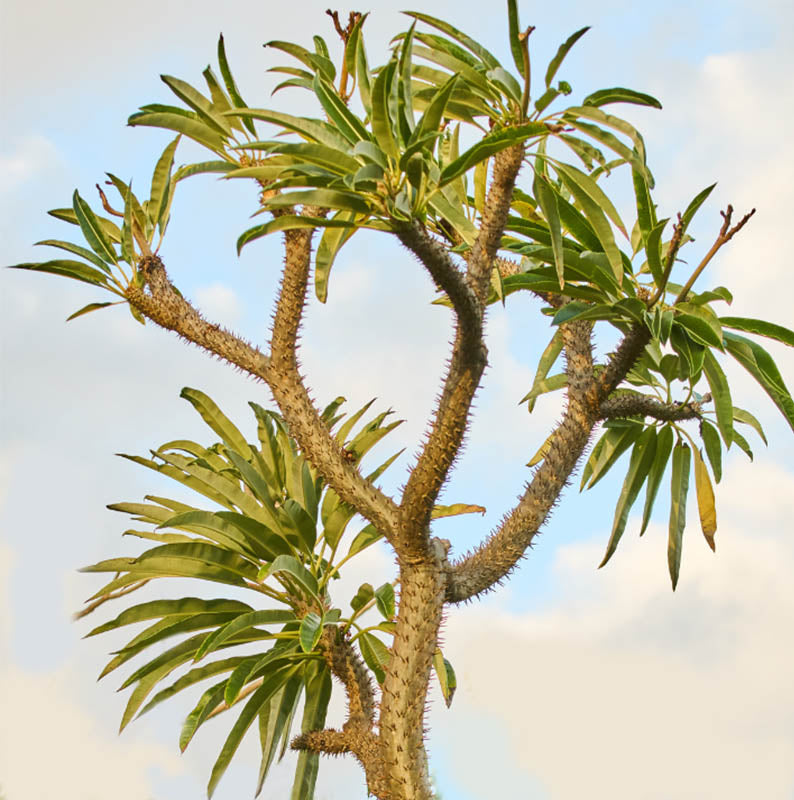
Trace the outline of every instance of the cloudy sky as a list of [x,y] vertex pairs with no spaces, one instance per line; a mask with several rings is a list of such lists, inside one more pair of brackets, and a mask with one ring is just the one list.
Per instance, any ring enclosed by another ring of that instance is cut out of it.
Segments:
[[[732,453],[718,491],[718,554],[711,555],[690,516],[679,589],[670,593],[665,561],[665,501],[642,541],[632,525],[608,568],[597,572],[620,483],[606,480],[586,496],[571,489],[526,562],[500,594],[447,615],[445,652],[456,668],[460,687],[450,712],[435,698],[430,716],[432,769],[445,800],[623,798],[662,800],[709,797],[790,800],[794,795],[794,525],[794,438],[769,401],[739,373],[731,372],[737,405],[756,411],[768,428],[769,449],[754,439],[755,463]],[[200,800],[227,722],[208,730],[180,757],[176,738],[190,699],[178,700],[116,734],[125,699],[108,680],[94,681],[114,641],[80,640],[89,626],[70,617],[97,585],[77,567],[124,552],[122,519],[104,506],[166,488],[112,453],[141,453],[173,437],[205,439],[204,426],[178,394],[183,385],[202,388],[251,433],[247,400],[270,402],[263,389],[152,326],[140,327],[121,307],[63,324],[67,315],[95,298],[88,289],[52,278],[7,271],[0,278],[0,381],[0,791],[7,800]],[[630,113],[645,133],[662,217],[682,209],[699,189],[720,180],[697,226],[694,250],[708,247],[726,203],[759,212],[703,281],[735,291],[734,312],[791,325],[790,262],[783,239],[794,203],[794,165],[787,133],[794,122],[790,4],[775,0],[648,4],[563,0],[540,9],[521,2],[522,18],[538,27],[532,38],[534,64],[541,68],[573,29],[593,25],[560,72],[579,97],[604,86],[627,85],[658,96],[665,110]],[[69,204],[75,186],[88,198],[106,169],[145,186],[168,134],[125,126],[126,117],[144,102],[170,102],[159,72],[198,82],[222,30],[239,85],[251,105],[268,105],[271,82],[263,41],[282,38],[310,45],[313,32],[332,38],[322,2],[135,2],[4,0],[0,21],[3,116],[0,125],[0,264],[45,259],[33,242],[72,233],[43,212]],[[406,420],[385,448],[415,447],[436,393],[450,333],[447,313],[429,305],[433,289],[410,258],[379,236],[360,236],[335,267],[327,306],[309,306],[302,361],[317,398],[344,394],[353,406],[374,397]],[[560,412],[552,397],[530,417],[518,405],[549,335],[532,300],[516,297],[489,317],[490,366],[465,455],[444,497],[487,506],[486,518],[439,522],[437,530],[462,553],[494,525],[522,487],[528,461]],[[162,255],[175,283],[210,316],[257,342],[265,337],[281,260],[277,240],[256,242],[237,259],[233,246],[256,202],[250,188],[204,177],[182,188]],[[482,4],[426,0],[422,10],[451,20],[508,59],[503,15],[483,16]],[[338,759],[321,769],[318,799],[364,798],[363,782],[354,764]],[[221,800],[249,796],[255,781],[257,754],[253,736],[215,794]],[[378,3],[367,23],[371,61],[405,22],[392,1]],[[393,569],[388,552],[372,550],[343,582],[342,599],[365,579],[377,583]],[[268,785],[272,797],[286,794],[292,765],[286,762]],[[791,386],[794,382],[794,357],[770,346]],[[284,94],[273,102],[295,112],[303,97]],[[393,487],[403,478],[403,460],[393,468]]]

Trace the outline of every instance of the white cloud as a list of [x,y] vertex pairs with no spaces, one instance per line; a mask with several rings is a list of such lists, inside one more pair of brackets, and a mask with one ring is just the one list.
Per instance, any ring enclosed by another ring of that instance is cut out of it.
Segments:
[[24,800],[50,800],[56,796],[65,800],[104,800],[110,796],[123,800],[148,800],[152,795],[150,776],[155,768],[172,775],[182,769],[176,753],[165,751],[157,744],[132,735],[121,740],[108,734],[87,707],[74,698],[74,689],[66,675],[59,671],[31,674],[13,667],[4,667],[0,673],[0,703],[3,709],[4,722],[0,729],[0,772],[3,790],[9,798]]
[[55,145],[48,139],[40,135],[36,135],[25,139],[17,141],[12,151],[7,154],[0,154],[0,192],[9,193],[34,176],[40,173],[57,162],[57,151]]
[[208,319],[228,327],[233,327],[240,317],[240,303],[236,292],[229,287],[219,283],[215,283],[209,286],[197,288],[194,293],[196,306],[203,312]]
[[[789,797],[794,788],[794,737],[790,720],[794,719],[794,638],[790,630],[794,612],[792,520],[788,500],[781,504],[780,489],[791,484],[791,474],[769,466],[760,470],[740,469],[721,494],[727,523],[720,527],[716,558],[706,547],[692,517],[686,533],[681,583],[675,595],[669,591],[664,559],[666,532],[654,525],[640,542],[628,534],[607,569],[596,571],[606,538],[560,548],[554,569],[557,589],[547,606],[521,614],[507,612],[499,602],[451,613],[446,629],[447,653],[458,669],[460,688],[451,712],[434,713],[435,741],[453,749],[457,783],[466,787],[485,763],[493,773],[510,764],[544,788],[540,796],[564,800],[582,797],[700,798]],[[732,514],[742,502],[763,515],[746,528]],[[495,741],[475,734],[482,722],[503,733]]]

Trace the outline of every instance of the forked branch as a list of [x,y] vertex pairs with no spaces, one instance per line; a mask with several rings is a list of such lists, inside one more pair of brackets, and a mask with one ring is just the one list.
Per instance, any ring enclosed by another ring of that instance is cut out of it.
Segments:
[[450,568],[447,578],[446,598],[448,602],[459,603],[492,589],[508,575],[522,558],[549,514],[585,449],[598,417],[598,386],[594,378],[591,341],[592,325],[585,322],[574,322],[562,326],[566,358],[566,371],[568,376],[567,407],[563,420],[552,434],[544,460],[529,483],[515,508],[507,515],[494,533],[476,550]]

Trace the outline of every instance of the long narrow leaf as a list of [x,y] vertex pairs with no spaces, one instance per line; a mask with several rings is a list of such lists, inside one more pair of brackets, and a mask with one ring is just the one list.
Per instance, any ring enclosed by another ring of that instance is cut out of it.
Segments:
[[689,483],[690,463],[690,449],[688,445],[680,442],[674,446],[672,460],[671,495],[668,542],[668,566],[674,591],[678,583],[682,550],[682,538],[686,520],[686,506]]

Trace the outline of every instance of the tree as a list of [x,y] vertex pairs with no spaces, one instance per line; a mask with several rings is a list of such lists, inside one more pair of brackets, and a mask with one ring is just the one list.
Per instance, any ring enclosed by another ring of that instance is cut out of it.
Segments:
[[[750,449],[734,422],[762,429],[750,413],[734,407],[718,355],[727,353],[750,372],[793,425],[791,397],[769,354],[736,330],[794,343],[793,332],[762,321],[718,315],[713,306],[731,297],[725,288],[696,293],[694,283],[720,248],[748,221],[750,214],[733,224],[730,206],[713,245],[677,285],[670,281],[690,223],[713,187],[702,191],[674,223],[658,219],[642,137],[631,125],[601,109],[614,101],[659,106],[650,96],[625,89],[604,89],[559,112],[547,111],[570,88],[555,73],[583,29],[566,41],[548,67],[541,90],[532,92],[527,31],[520,31],[514,4],[509,4],[509,33],[516,71],[508,72],[486,49],[444,22],[413,13],[423,27],[398,36],[392,59],[378,70],[368,68],[360,14],[334,23],[345,47],[338,72],[321,38],[312,52],[282,41],[270,45],[297,58],[303,67],[275,67],[290,76],[283,85],[308,89],[321,105],[323,120],[247,107],[233,82],[221,39],[218,55],[221,81],[207,69],[208,98],[180,80],[163,76],[184,107],[144,106],[129,122],[178,132],[156,164],[149,200],[140,203],[129,185],[111,175],[123,211],[99,192],[103,207],[122,224],[97,215],[77,192],[71,208],[50,212],[79,226],[89,247],[47,240],[81,258],[16,266],[73,277],[112,292],[140,322],[149,319],[267,383],[282,414],[255,407],[260,440],[252,445],[205,394],[189,388],[183,392],[221,439],[212,446],[176,440],[135,461],[173,478],[213,501],[213,511],[159,497],[114,507],[156,527],[135,534],[156,544],[136,559],[110,559],[88,569],[117,575],[93,597],[89,611],[158,577],[185,576],[243,587],[269,598],[264,607],[228,600],[166,600],[132,606],[94,633],[145,620],[155,621],[107,665],[105,673],[172,635],[189,635],[135,671],[126,683],[134,688],[123,721],[207,677],[225,676],[204,693],[183,728],[183,747],[205,720],[234,706],[236,719],[210,777],[212,791],[246,731],[257,719],[263,743],[262,782],[277,751],[288,741],[301,694],[306,698],[300,732],[291,745],[302,751],[293,796],[311,797],[321,754],[350,752],[362,763],[370,792],[381,798],[430,797],[422,736],[425,696],[433,668],[450,701],[455,675],[436,645],[443,609],[476,597],[499,584],[523,557],[599,426],[603,429],[583,469],[582,485],[592,487],[631,449],[604,563],[613,555],[642,486],[646,486],[642,528],[646,526],[667,468],[672,461],[668,564],[674,589],[678,579],[691,463],[703,532],[713,548],[716,522],[709,470],[719,481],[723,446]],[[393,426],[384,412],[356,430],[366,408],[341,421],[338,401],[317,412],[297,367],[297,338],[313,267],[315,296],[325,302],[332,264],[349,237],[362,227],[391,233],[429,272],[456,320],[451,360],[428,435],[400,498],[386,497],[374,483],[390,462],[360,472],[359,461]],[[488,360],[483,339],[486,306],[518,290],[541,298],[555,330],[525,401],[531,410],[541,392],[565,391],[564,417],[529,464],[537,468],[520,501],[490,538],[468,557],[451,558],[449,543],[430,536],[432,516],[476,510],[474,506],[439,507],[437,500],[461,447],[473,398]],[[261,190],[260,209],[273,217],[240,236],[239,248],[269,233],[284,232],[286,261],[268,354],[203,319],[171,283],[157,254],[178,183],[202,171],[255,180]],[[331,599],[330,582],[346,560],[382,536],[397,554],[400,585],[362,586],[351,602],[352,614]],[[631,173],[638,215],[630,230],[598,181],[617,168]],[[340,731],[323,728],[333,674],[348,699],[348,718]],[[214,160],[173,169],[181,135],[208,147]],[[593,356],[593,328],[608,322],[622,338],[600,364]],[[199,663],[229,646],[272,642],[270,650]],[[339,543],[356,512],[369,522],[347,546]],[[144,705],[154,688],[182,666],[188,670]],[[256,122],[273,126],[276,135],[261,141]],[[574,153],[584,168],[562,161],[564,147]],[[365,625],[362,616],[371,609],[384,619]],[[614,232],[625,235],[629,253],[619,250]],[[112,304],[91,303],[73,316]]]

